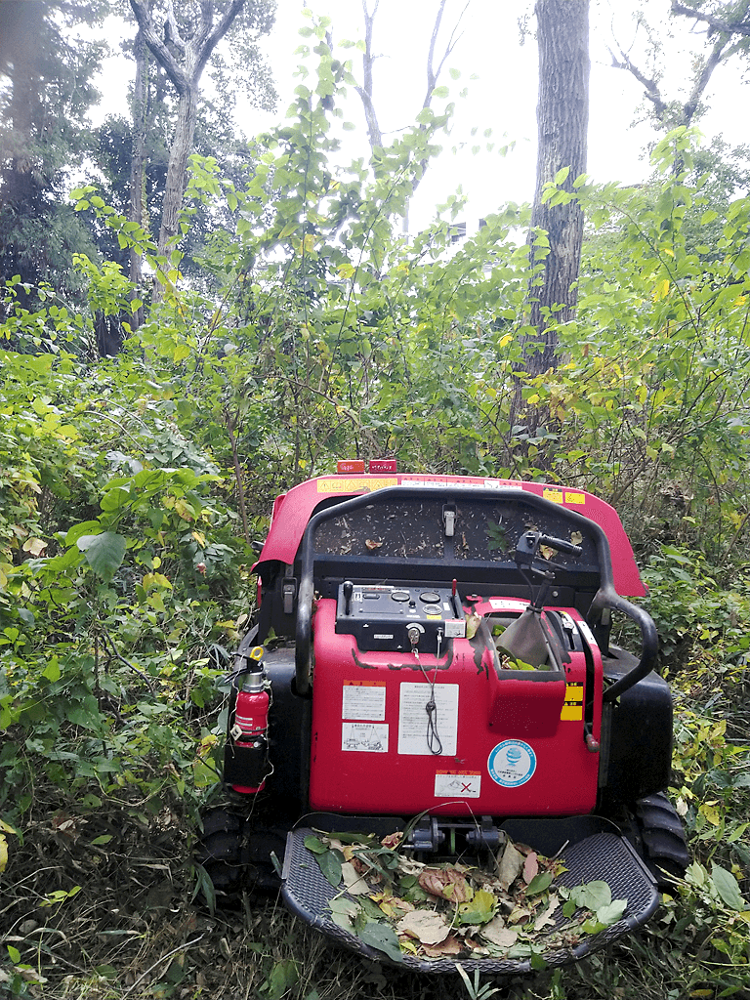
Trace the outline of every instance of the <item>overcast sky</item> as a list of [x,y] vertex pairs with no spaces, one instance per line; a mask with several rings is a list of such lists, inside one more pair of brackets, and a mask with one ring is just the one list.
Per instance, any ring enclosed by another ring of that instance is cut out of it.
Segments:
[[[438,163],[432,165],[411,209],[411,227],[428,222],[437,206],[461,184],[469,199],[466,214],[470,233],[479,219],[508,201],[527,201],[533,196],[536,144],[537,60],[532,0],[471,0],[461,23],[462,35],[441,79],[457,99],[455,125]],[[640,182],[650,171],[643,151],[657,135],[647,123],[633,124],[644,115],[643,89],[629,73],[612,68],[608,49],[619,43],[649,76],[655,70],[648,53],[647,35],[636,23],[637,0],[591,0],[591,96],[589,142],[589,174],[597,181]],[[381,0],[374,30],[373,49],[382,56],[375,65],[375,100],[384,134],[411,124],[424,96],[426,55],[437,0]],[[282,119],[298,82],[293,75],[298,58],[293,52],[303,42],[297,31],[305,23],[299,0],[279,0],[274,34],[264,41],[280,98],[275,117],[244,108],[238,125],[249,136]],[[731,146],[750,142],[750,117],[742,112],[747,96],[740,64],[718,67],[706,96],[711,110],[699,123],[707,137],[722,133]],[[691,66],[691,49],[701,51],[705,40],[683,18],[675,35],[670,34],[669,0],[644,0],[641,4],[665,49],[663,92],[668,99],[684,95]],[[362,38],[364,28],[359,0],[307,0],[309,9],[332,17],[334,41]],[[359,98],[352,93],[344,114],[358,126],[347,151],[356,156],[367,152],[366,131]],[[123,75],[133,71],[124,59],[102,81],[111,108],[124,98]],[[445,39],[465,4],[465,0],[447,0],[443,34]],[[471,154],[472,145],[485,145],[484,129],[492,129],[495,151]],[[361,55],[350,49],[355,75],[361,76]],[[512,141],[513,150],[502,158],[495,150]],[[461,71],[459,81],[451,80],[447,68]],[[518,22],[526,20],[528,32],[524,38]],[[460,100],[458,92],[467,86],[469,96]],[[470,137],[473,127],[479,128],[479,139]]]

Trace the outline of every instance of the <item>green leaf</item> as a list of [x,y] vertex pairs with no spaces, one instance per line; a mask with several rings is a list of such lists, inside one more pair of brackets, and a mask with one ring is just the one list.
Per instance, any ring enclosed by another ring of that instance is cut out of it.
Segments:
[[491,892],[484,890],[478,890],[470,900],[459,905],[458,912],[458,919],[460,924],[483,924],[491,920],[495,912],[497,901]]
[[56,682],[61,677],[61,672],[57,658],[55,657],[49,663],[43,673],[44,677],[51,682]]
[[362,911],[358,905],[352,900],[345,897],[335,897],[329,901],[329,907],[332,913],[332,921],[343,929],[352,933],[355,921]]
[[316,860],[324,876],[331,886],[337,887],[341,881],[342,877],[342,865],[344,858],[342,853],[337,850],[327,850],[325,854],[316,855]]
[[549,888],[553,879],[553,873],[548,871],[542,872],[536,875],[527,886],[526,891],[527,896],[540,894]]
[[126,539],[122,536],[113,532],[104,532],[96,535],[85,535],[79,538],[76,543],[79,550],[84,552],[87,560],[93,571],[104,580],[108,582],[123,562],[126,549]]
[[18,949],[13,946],[9,945],[7,947],[8,954],[13,964],[16,965],[20,963],[21,955]]
[[589,883],[572,888],[569,891],[570,898],[574,900],[577,906],[584,907],[595,912],[611,903],[611,890],[609,886],[605,881],[597,880]]
[[394,931],[390,926],[377,922],[371,922],[364,926],[358,935],[364,943],[384,953],[394,962],[403,962],[403,956],[399,946],[398,939]]
[[747,905],[740,891],[738,883],[735,877],[732,873],[718,865],[712,865],[711,877],[714,886],[723,903],[731,909],[738,911],[746,909]]
[[98,534],[101,529],[101,522],[94,520],[89,520],[73,525],[66,534],[65,539],[66,546],[70,546],[76,543],[83,535]]
[[299,971],[294,960],[290,959],[283,959],[275,964],[265,984],[265,991],[272,1000],[281,1000],[297,983],[299,979]]
[[293,233],[299,228],[299,223],[296,219],[292,221],[287,223],[282,230],[279,235],[279,239],[285,239]]
[[312,835],[309,835],[304,838],[304,847],[316,855],[321,855],[329,850],[328,846],[317,837]]
[[599,923],[605,926],[611,926],[621,919],[627,906],[627,899],[618,899],[600,908],[596,912],[596,918]]

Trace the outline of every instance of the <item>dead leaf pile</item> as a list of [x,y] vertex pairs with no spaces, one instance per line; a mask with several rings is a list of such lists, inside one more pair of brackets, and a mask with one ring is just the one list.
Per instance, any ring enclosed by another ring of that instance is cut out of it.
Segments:
[[574,947],[584,935],[597,933],[622,918],[628,900],[613,900],[608,883],[596,881],[570,889],[554,882],[565,869],[563,859],[547,859],[528,847],[507,839],[489,867],[483,868],[456,863],[424,864],[400,847],[402,835],[392,835],[382,840],[360,833],[330,834],[308,835],[304,842],[315,858],[326,880],[341,892],[329,902],[333,922],[399,962],[405,953],[420,958],[486,957],[535,960],[547,952]]

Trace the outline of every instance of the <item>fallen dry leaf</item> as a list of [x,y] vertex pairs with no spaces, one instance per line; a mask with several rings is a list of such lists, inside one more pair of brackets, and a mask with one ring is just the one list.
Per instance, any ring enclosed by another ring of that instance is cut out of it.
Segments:
[[503,890],[507,891],[510,886],[521,873],[523,869],[525,861],[524,855],[516,849],[510,839],[506,844],[502,854],[497,859],[499,871],[498,878]]
[[371,890],[361,873],[357,871],[351,862],[346,861],[342,863],[342,876],[348,892],[352,895],[357,895],[368,894]]
[[447,899],[453,902],[466,902],[473,897],[473,890],[462,873],[452,867],[444,869],[426,869],[419,875],[419,884],[424,890],[432,895]]
[[496,915],[490,922],[483,927],[481,932],[483,937],[491,943],[501,948],[510,948],[515,944],[518,938],[518,932],[510,928],[506,927],[501,915]]
[[403,917],[396,926],[397,933],[407,935],[418,940],[426,945],[434,945],[444,941],[450,931],[450,927],[441,915],[434,912],[423,910],[414,910]]
[[452,955],[459,955],[463,950],[462,944],[450,933],[445,940],[436,945],[424,945],[422,949],[427,956],[437,958]]
[[404,836],[402,832],[395,832],[382,838],[380,842],[382,847],[393,849],[399,846]]
[[470,640],[475,636],[483,618],[476,611],[472,611],[466,620],[466,638]]
[[559,898],[555,895],[550,893],[549,901],[549,905],[541,915],[537,917],[534,926],[536,932],[551,924],[554,924],[553,916],[559,906]]
[[524,863],[523,870],[523,876],[525,884],[529,884],[539,871],[539,867],[538,856],[535,852],[531,852],[527,857]]

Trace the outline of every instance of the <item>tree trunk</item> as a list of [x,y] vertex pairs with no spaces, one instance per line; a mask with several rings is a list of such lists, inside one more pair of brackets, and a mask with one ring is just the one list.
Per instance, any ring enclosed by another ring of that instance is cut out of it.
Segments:
[[[129,197],[129,219],[144,228],[146,221],[145,155],[148,88],[148,53],[142,33],[139,29],[134,46],[136,65],[133,102],[133,134]],[[136,286],[140,285],[142,278],[142,256],[134,249],[130,250],[130,280]],[[132,318],[132,325],[137,328],[142,322],[142,309],[138,309]]]
[[[178,115],[171,143],[158,247],[160,256],[165,254],[169,240],[177,234],[179,217],[187,179],[187,166],[193,144],[201,77],[204,69],[216,46],[225,35],[248,0],[231,0],[216,24],[214,20],[215,10],[212,0],[201,0],[193,34],[188,38],[181,37],[171,0],[167,7],[167,15],[161,30],[154,24],[149,0],[129,0],[143,38],[154,57],[165,71],[178,96]],[[160,301],[163,291],[163,285],[158,281],[154,286],[154,301]]]
[[536,187],[532,215],[532,227],[547,231],[550,251],[544,256],[545,248],[532,246],[531,262],[542,269],[534,278],[530,287],[531,323],[537,334],[530,336],[525,345],[526,370],[533,374],[540,374],[557,365],[557,338],[554,330],[549,329],[549,321],[566,322],[574,316],[576,301],[575,285],[579,274],[584,218],[577,201],[553,206],[543,200],[544,185],[553,181],[560,170],[567,167],[570,171],[561,187],[574,192],[573,181],[586,170],[589,105],[589,0],[537,0],[536,8],[539,57],[538,146]]
[[177,118],[170,148],[160,231],[158,244],[159,254],[164,255],[167,251],[167,243],[177,233],[180,211],[186,184],[188,163],[192,148],[197,116],[198,86],[189,85],[180,95]]

